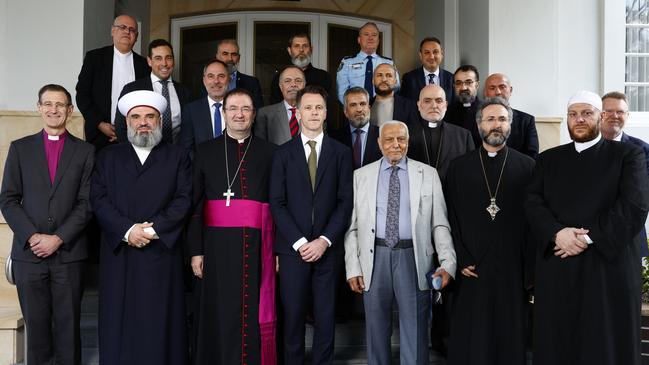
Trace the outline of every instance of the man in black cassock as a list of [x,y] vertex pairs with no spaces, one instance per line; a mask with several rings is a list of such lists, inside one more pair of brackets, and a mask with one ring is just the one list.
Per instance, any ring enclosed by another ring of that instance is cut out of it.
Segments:
[[525,364],[525,331],[526,299],[524,272],[527,245],[526,238],[526,225],[523,207],[526,186],[530,182],[534,167],[534,160],[505,145],[511,132],[512,110],[506,100],[501,98],[487,98],[477,111],[476,122],[483,141],[482,147],[455,159],[450,165],[447,176],[446,196],[452,233],[461,275],[457,275],[457,284],[452,311],[448,356],[448,365],[511,364]]
[[118,103],[119,111],[126,116],[129,143],[111,145],[102,150],[95,165],[91,188],[91,204],[102,230],[100,254],[99,313],[99,346],[100,364],[121,364],[182,365],[187,363],[188,357],[186,336],[181,235],[191,204],[191,162],[185,151],[180,147],[162,142],[162,127],[161,114],[167,106],[165,98],[153,91],[140,90],[124,95]]
[[189,224],[187,237],[194,275],[199,278],[198,289],[201,293],[197,303],[195,328],[197,337],[193,355],[193,364],[275,364],[275,314],[274,299],[275,261],[272,251],[273,226],[268,204],[268,181],[274,145],[250,135],[255,113],[252,95],[244,89],[233,89],[224,97],[223,106],[225,114],[226,132],[222,136],[199,145],[194,156],[194,196],[195,208]]
[[568,104],[568,128],[573,142],[548,150],[539,155],[525,205],[527,218],[538,245],[535,285],[534,365],[588,364],[609,365],[640,365],[641,266],[639,245],[634,244],[634,238],[641,233],[649,208],[649,189],[643,150],[632,144],[619,143],[601,138],[599,131],[602,103],[598,95],[588,91],[580,91],[571,98]]

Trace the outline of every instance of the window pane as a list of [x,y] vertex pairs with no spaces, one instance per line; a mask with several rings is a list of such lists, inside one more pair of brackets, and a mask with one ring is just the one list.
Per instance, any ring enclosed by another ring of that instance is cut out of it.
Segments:
[[[625,93],[629,102],[630,110],[634,111],[645,112],[649,112],[649,86],[626,86]],[[633,108],[630,107],[633,106]]]
[[626,20],[627,24],[649,24],[649,1],[645,0],[626,0]]
[[237,39],[237,23],[223,23],[216,25],[210,25],[205,27],[185,28],[181,30],[181,44],[182,52],[175,50],[176,54],[181,53],[181,64],[180,81],[189,88],[193,96],[206,95],[202,81],[202,71],[205,64],[216,56],[216,43],[222,39],[232,38]]
[[645,28],[627,27],[626,32],[626,52],[631,53],[649,53],[649,27]]
[[649,82],[649,56],[645,57],[641,56],[626,56],[626,82]]

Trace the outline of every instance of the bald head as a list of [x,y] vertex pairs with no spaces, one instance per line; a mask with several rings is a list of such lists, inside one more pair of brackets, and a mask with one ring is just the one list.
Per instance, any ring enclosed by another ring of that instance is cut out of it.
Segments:
[[445,91],[438,85],[431,84],[424,87],[420,92],[419,99],[417,105],[421,118],[429,122],[439,122],[444,118],[448,104],[446,98]]
[[508,101],[510,98],[513,91],[509,78],[505,74],[499,73],[496,73],[489,75],[485,81],[484,96],[488,98],[500,97]]
[[138,33],[138,26],[136,20],[132,17],[128,15],[121,15],[116,17],[111,28],[111,36],[113,41],[113,45],[122,53],[127,53],[131,51],[137,39]]

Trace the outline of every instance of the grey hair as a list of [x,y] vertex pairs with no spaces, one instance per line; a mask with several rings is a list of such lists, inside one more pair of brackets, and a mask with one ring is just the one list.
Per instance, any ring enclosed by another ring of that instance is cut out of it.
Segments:
[[383,123],[379,128],[379,139],[382,135],[382,132],[385,126],[398,125],[402,126],[405,130],[406,134],[406,136],[409,140],[409,130],[407,124],[401,121],[394,120],[390,120]]
[[368,91],[364,88],[359,86],[355,86],[345,90],[343,98],[345,108],[347,105],[347,96],[351,94],[363,94],[368,102],[368,104],[370,99]]
[[479,124],[481,123],[483,114],[483,110],[487,107],[491,105],[501,105],[507,110],[509,123],[511,125],[513,118],[513,113],[512,109],[509,104],[508,101],[503,98],[499,97],[494,97],[492,98],[488,98],[484,99],[477,111],[476,116],[476,123]]

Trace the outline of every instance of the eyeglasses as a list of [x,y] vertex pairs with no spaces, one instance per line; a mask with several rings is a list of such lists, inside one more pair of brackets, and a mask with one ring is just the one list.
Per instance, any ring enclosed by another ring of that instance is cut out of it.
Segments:
[[489,117],[485,119],[482,119],[482,122],[494,123],[496,122],[505,123],[509,122],[509,118],[504,116],[499,116],[501,117]]
[[568,118],[573,119],[578,118],[576,117],[580,116],[584,119],[590,119],[594,117],[595,113],[595,111],[591,110],[584,110],[579,113],[572,111],[567,113]]
[[226,111],[232,113],[236,113],[240,112],[243,114],[247,114],[252,112],[253,108],[248,106],[238,107],[232,106],[226,108]]
[[123,25],[112,25],[112,27],[119,29],[119,30],[128,34],[132,33],[137,35],[138,31],[136,28],[130,27],[127,26],[122,24]]
[[628,112],[629,111],[619,110],[616,111],[612,110],[604,110],[604,113],[609,114],[613,114],[618,117],[626,115]]
[[46,109],[63,109],[67,107],[68,105],[67,103],[63,103],[57,102],[56,103],[50,102],[43,102],[45,103],[40,103],[41,106]]
[[460,87],[463,85],[467,87],[468,87],[472,86],[475,82],[474,80],[470,79],[462,81],[463,80],[455,80],[454,85],[458,87]]

